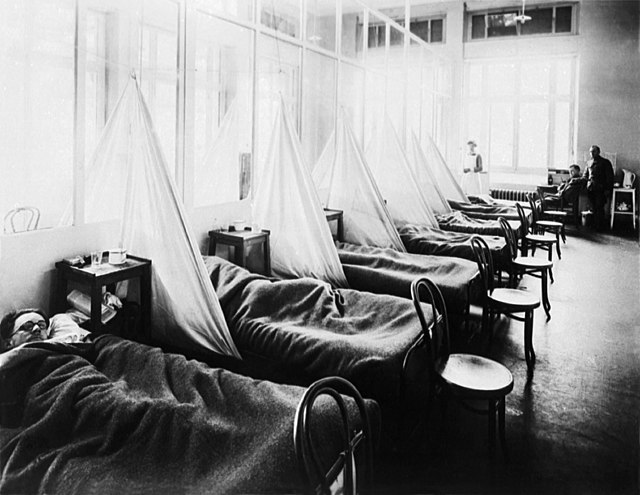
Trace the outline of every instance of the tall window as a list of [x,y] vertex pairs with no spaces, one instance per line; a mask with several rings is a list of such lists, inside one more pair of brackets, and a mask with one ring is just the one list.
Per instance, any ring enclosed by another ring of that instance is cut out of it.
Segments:
[[444,17],[431,18],[417,17],[412,17],[410,21],[410,31],[424,41],[428,43],[440,43],[444,42]]
[[497,173],[527,175],[535,182],[546,176],[547,168],[566,168],[573,159],[574,97],[575,61],[574,57],[559,57],[551,59],[516,59],[497,62],[468,62],[465,72],[465,110],[464,125],[465,139],[475,139],[479,143],[488,168]]

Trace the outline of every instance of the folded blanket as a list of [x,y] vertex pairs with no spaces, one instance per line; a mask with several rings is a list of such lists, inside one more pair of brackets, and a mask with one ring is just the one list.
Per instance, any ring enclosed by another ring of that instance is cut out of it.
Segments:
[[[63,349],[45,346],[17,366],[9,366],[0,373],[0,386],[19,383],[25,391],[19,425],[11,430],[3,424],[0,457],[3,468],[0,493],[206,493],[300,491],[301,479],[293,445],[292,429],[295,410],[304,390],[298,387],[278,385],[241,376],[147,346],[105,335],[82,347],[70,343]],[[339,439],[336,408],[329,401],[321,401],[318,423],[329,451],[335,448],[335,440]],[[29,373],[24,373],[24,365],[29,362]],[[375,404],[368,405],[375,413]]]
[[351,288],[370,292],[395,295],[400,297],[411,298],[411,283],[419,277],[427,277],[437,284],[443,295],[449,312],[462,313],[466,307],[469,295],[474,296],[470,291],[478,285],[471,283],[479,276],[476,262],[460,258],[416,254],[400,252],[393,249],[362,246],[346,243],[337,243],[338,253],[348,282]]
[[[205,261],[235,343],[245,360],[262,363],[266,379],[285,380],[289,383],[308,384],[322,377],[336,375],[347,379],[355,385],[363,396],[375,399],[383,408],[388,404],[396,404],[401,394],[403,376],[402,367],[406,353],[419,337],[422,331],[412,301],[387,295],[379,295],[345,289],[334,289],[327,283],[308,278],[278,281],[250,273],[220,258],[208,256]],[[431,307],[425,304],[425,315],[431,319]]]
[[518,213],[515,207],[495,204],[492,205],[484,204],[460,202],[448,199],[450,207],[465,214],[469,217],[473,218],[489,220],[496,220],[500,217],[510,220],[519,221]]

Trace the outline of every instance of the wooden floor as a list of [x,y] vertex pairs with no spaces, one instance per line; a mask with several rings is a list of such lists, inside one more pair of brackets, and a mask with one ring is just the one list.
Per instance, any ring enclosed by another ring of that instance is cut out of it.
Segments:
[[[433,411],[426,430],[412,438],[414,444],[376,463],[376,486],[380,493],[425,493],[638,494],[639,465],[640,369],[640,253],[637,234],[622,232],[618,228],[612,233],[596,233],[589,230],[570,228],[567,244],[562,246],[563,260],[554,259],[555,282],[549,289],[552,319],[547,323],[542,308],[536,309],[534,339],[537,361],[532,379],[528,380],[524,358],[523,323],[503,319],[497,326],[492,347],[487,350],[485,341],[472,341],[469,351],[482,353],[500,361],[513,371],[515,389],[507,398],[507,438],[510,460],[506,463],[499,455],[493,460],[488,457],[486,417],[472,414],[454,404],[450,405],[444,424],[437,406]],[[540,294],[540,281],[526,276],[520,285]]]

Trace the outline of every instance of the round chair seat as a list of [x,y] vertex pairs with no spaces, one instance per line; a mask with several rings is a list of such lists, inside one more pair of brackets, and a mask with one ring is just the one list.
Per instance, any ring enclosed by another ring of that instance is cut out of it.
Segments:
[[528,234],[526,237],[527,240],[538,243],[555,243],[556,241],[556,237],[552,235],[548,234]]
[[540,269],[553,267],[553,262],[544,259],[528,256],[523,256],[516,259],[512,261],[513,264],[524,268],[540,268]]
[[528,311],[526,310],[534,309],[540,306],[540,299],[536,296],[523,290],[504,288],[494,289],[488,297],[495,303],[507,309],[511,312]]
[[540,220],[536,222],[537,227],[538,226],[550,228],[562,228],[563,224],[559,222],[548,220]]
[[545,215],[559,217],[566,217],[568,216],[568,212],[557,210],[546,210],[541,214]]
[[466,396],[481,399],[496,397],[500,397],[509,393],[514,386],[512,373],[504,365],[492,360],[478,355],[462,354],[450,354],[447,359],[437,363],[437,370],[440,375],[450,386],[464,391]]

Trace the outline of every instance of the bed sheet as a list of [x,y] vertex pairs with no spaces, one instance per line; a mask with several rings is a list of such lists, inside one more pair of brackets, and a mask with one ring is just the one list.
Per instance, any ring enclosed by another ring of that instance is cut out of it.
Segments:
[[[296,407],[305,389],[252,379],[147,346],[104,334],[92,344],[33,344],[24,356],[0,367],[3,406],[1,459],[3,468],[0,493],[239,493],[300,491],[302,482],[293,446],[293,423]],[[340,439],[337,408],[327,401],[320,401],[323,413],[317,418],[327,452],[336,449],[333,439]],[[368,407],[375,422],[379,427],[378,406],[369,401]],[[15,393],[10,397],[5,393],[9,389]]]
[[514,207],[503,205],[493,205],[473,203],[466,203],[453,200],[447,200],[450,207],[457,211],[461,212],[472,218],[491,220],[497,220],[500,216],[508,220],[519,221],[519,217],[516,208]]
[[[482,235],[493,236],[503,236],[502,228],[497,220],[488,220],[475,218],[471,218],[462,212],[458,211],[453,212],[436,216],[440,229],[448,231]],[[519,232],[521,224],[519,220],[507,220],[510,225],[515,232]]]

